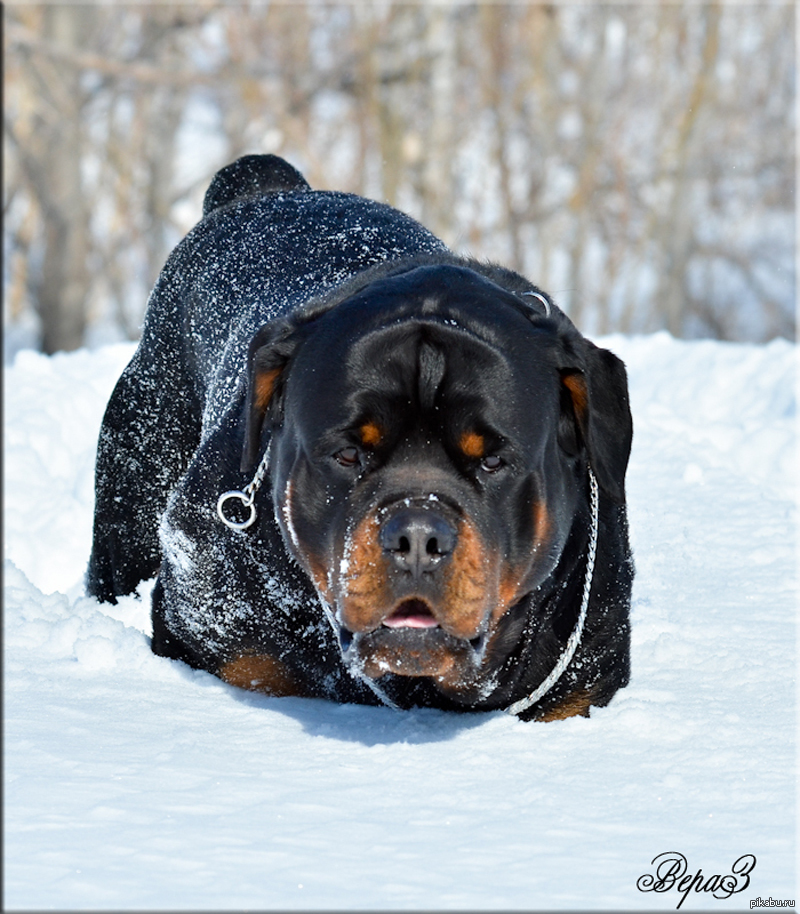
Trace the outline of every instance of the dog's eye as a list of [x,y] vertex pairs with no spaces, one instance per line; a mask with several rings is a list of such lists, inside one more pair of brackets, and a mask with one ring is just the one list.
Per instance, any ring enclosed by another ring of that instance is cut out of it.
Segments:
[[358,466],[360,462],[359,452],[357,448],[353,446],[349,446],[342,449],[334,454],[334,458],[342,467],[351,468]]
[[481,461],[481,468],[484,472],[491,473],[497,472],[502,467],[504,462],[500,457],[492,455],[484,457]]

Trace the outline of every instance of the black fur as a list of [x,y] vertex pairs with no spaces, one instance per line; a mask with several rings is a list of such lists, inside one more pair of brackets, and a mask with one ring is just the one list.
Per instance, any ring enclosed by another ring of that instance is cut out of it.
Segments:
[[[158,573],[153,599],[154,651],[232,680],[230,666],[243,658],[268,658],[280,665],[282,680],[253,681],[267,691],[375,704],[368,677],[396,704],[462,709],[500,709],[529,693],[549,674],[575,624],[583,586],[589,530],[588,463],[600,484],[600,526],[597,561],[585,631],[575,658],[550,692],[523,716],[548,719],[605,704],[629,678],[629,596],[633,570],[627,534],[624,481],[632,434],[624,367],[616,357],[586,340],[545,294],[513,271],[456,257],[418,223],[389,207],[350,195],[311,191],[299,172],[275,156],[247,156],[218,173],[208,190],[203,220],[172,253],[152,294],[140,346],[109,401],[98,445],[94,544],[87,577],[88,592],[110,602]],[[217,498],[227,490],[243,490],[270,446],[270,471],[256,496],[257,522],[245,531],[230,530],[216,516]],[[490,589],[508,602],[501,611],[483,601]],[[332,628],[320,602],[330,602],[339,622]],[[373,603],[352,595],[370,585]],[[416,541],[423,547],[410,570]],[[408,615],[416,625],[391,623]]]

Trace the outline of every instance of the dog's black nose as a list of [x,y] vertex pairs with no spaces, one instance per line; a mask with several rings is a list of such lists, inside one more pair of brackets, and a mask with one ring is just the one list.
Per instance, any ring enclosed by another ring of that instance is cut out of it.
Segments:
[[380,543],[384,551],[390,554],[395,564],[400,570],[409,572],[416,578],[434,571],[452,552],[456,544],[457,535],[455,530],[447,520],[433,511],[420,508],[408,507],[395,512],[384,524],[380,532]]

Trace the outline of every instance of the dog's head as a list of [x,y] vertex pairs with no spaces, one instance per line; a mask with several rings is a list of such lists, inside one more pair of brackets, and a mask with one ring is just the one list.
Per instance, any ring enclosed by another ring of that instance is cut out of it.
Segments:
[[506,657],[521,633],[525,616],[512,610],[554,574],[577,511],[585,504],[585,464],[590,462],[606,497],[621,502],[632,433],[624,368],[614,356],[583,339],[560,311],[536,307],[469,267],[451,264],[422,266],[377,279],[328,308],[266,326],[251,344],[244,466],[253,467],[270,437],[274,512],[289,550],[302,566],[336,619],[344,660],[375,680],[386,674],[426,678],[457,700],[473,700],[491,667]]

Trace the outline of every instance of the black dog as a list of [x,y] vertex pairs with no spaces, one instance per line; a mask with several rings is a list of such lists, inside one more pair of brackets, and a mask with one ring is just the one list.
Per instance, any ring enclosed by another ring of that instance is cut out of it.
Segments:
[[97,461],[94,545],[88,572],[89,592],[109,602],[158,572],[153,598],[153,650],[251,690],[353,702],[469,710],[508,709],[526,719],[558,719],[604,705],[629,679],[629,597],[633,571],[627,533],[624,482],[632,435],[625,370],[618,358],[587,341],[546,295],[516,273],[456,257],[418,223],[391,208],[352,195],[311,191],[300,174],[275,156],[249,156],[218,172],[206,195],[203,220],[172,253],[151,297],[140,346],[112,395],[101,430]]

